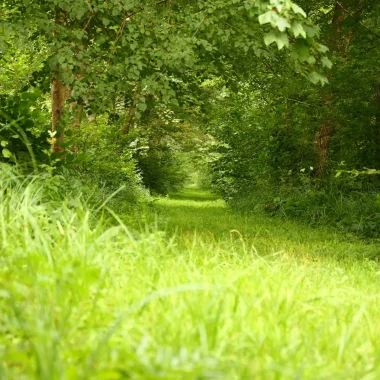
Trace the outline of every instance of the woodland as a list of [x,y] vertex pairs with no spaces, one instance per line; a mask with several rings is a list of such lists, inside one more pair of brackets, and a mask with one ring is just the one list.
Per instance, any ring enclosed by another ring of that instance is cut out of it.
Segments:
[[380,247],[380,1],[371,0],[1,0],[0,7],[0,379],[228,379],[380,379],[380,293],[378,288]]

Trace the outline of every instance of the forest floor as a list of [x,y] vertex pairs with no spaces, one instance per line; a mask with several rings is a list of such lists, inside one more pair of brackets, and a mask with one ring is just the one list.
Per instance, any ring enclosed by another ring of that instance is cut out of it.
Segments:
[[120,230],[85,229],[83,219],[77,227],[54,224],[49,234],[56,233],[54,245],[56,257],[54,266],[33,248],[36,239],[17,248],[17,242],[22,241],[25,231],[12,239],[12,255],[7,256],[0,271],[0,315],[2,333],[0,337],[0,377],[19,379],[195,379],[359,379],[380,379],[380,305],[378,247],[328,230],[315,229],[287,221],[259,216],[242,216],[233,212],[211,194],[194,188],[190,188],[170,197],[157,199],[140,217],[151,224],[139,234],[131,233],[123,226],[126,238],[120,237]]

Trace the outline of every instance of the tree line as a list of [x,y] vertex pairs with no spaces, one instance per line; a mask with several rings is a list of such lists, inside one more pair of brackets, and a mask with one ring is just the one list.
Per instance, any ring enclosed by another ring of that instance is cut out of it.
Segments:
[[363,230],[376,230],[378,171],[380,152],[380,104],[379,39],[380,5],[370,0],[320,0],[312,2],[283,0],[164,0],[111,0],[104,2],[93,0],[5,0],[0,8],[1,112],[2,160],[35,168],[40,163],[51,163],[60,168],[74,168],[83,177],[102,182],[114,188],[126,181],[133,187],[142,183],[152,191],[164,194],[184,184],[189,172],[201,168],[206,182],[238,208],[246,210],[262,209],[272,214],[284,214],[318,222],[324,219]]

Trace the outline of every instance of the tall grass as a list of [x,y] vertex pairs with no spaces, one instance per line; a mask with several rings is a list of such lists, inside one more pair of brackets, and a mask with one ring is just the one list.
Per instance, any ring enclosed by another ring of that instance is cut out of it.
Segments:
[[294,220],[314,226],[328,226],[369,238],[380,238],[380,224],[377,217],[380,213],[380,205],[377,188],[369,189],[365,191],[341,189],[337,188],[325,189],[318,189],[314,187],[286,188],[282,187],[248,189],[234,196],[230,203],[232,208],[244,213],[261,213],[272,216],[279,216],[285,219]]
[[[380,375],[380,353],[378,263],[364,257],[375,257],[377,246],[367,246],[355,240],[348,242],[338,235],[306,229],[293,224],[269,219],[241,217],[230,212],[222,202],[193,191],[190,197],[163,198],[157,202],[158,224],[161,228],[152,227],[132,232],[121,221],[119,216],[110,209],[116,223],[110,226],[100,212],[91,211],[83,202],[60,199],[60,187],[56,179],[37,177],[25,179],[8,167],[1,167],[1,185],[0,218],[1,226],[0,279],[0,379],[311,379],[378,379]],[[355,259],[343,254],[356,252]]]

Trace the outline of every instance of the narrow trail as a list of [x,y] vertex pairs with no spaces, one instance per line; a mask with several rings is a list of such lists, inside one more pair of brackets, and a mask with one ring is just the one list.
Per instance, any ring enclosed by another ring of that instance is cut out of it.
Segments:
[[306,225],[278,218],[273,218],[255,214],[242,215],[231,210],[225,202],[210,192],[193,187],[189,187],[180,192],[158,200],[155,205],[159,216],[160,227],[170,234],[176,234],[179,239],[189,240],[194,235],[204,243],[217,245],[227,249],[229,245],[244,244],[245,249],[264,255],[282,252],[307,260],[318,260],[322,258],[355,259],[371,258],[378,256],[378,247],[366,244],[351,236],[342,234],[326,228],[313,228]]

